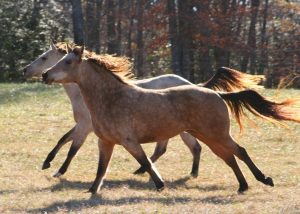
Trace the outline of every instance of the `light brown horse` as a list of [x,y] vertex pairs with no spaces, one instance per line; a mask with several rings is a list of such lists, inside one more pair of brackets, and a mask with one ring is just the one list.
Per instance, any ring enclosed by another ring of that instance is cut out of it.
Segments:
[[274,186],[272,178],[265,176],[255,165],[244,148],[238,145],[230,134],[230,119],[227,104],[240,124],[240,117],[244,114],[243,107],[248,109],[257,116],[274,120],[288,120],[300,123],[300,119],[293,117],[292,113],[286,108],[290,101],[276,103],[266,99],[253,90],[247,90],[239,92],[218,93],[211,90],[194,86],[181,86],[160,90],[154,90],[144,89],[129,83],[115,73],[126,72],[126,65],[116,67],[112,66],[113,56],[99,56],[92,53],[83,54],[83,47],[76,47],[55,65],[43,74],[43,80],[48,84],[55,82],[63,84],[73,82],[78,84],[85,101],[90,112],[95,134],[100,138],[99,145],[100,156],[97,176],[89,192],[96,193],[102,184],[115,144],[120,144],[143,166],[150,175],[159,191],[164,187],[164,182],[153,164],[146,156],[140,144],[145,143],[164,140],[186,131],[206,144],[214,153],[225,161],[233,170],[239,183],[239,193],[248,189],[248,185],[234,157],[236,156],[245,162],[258,181],[270,186]]
[[[51,151],[48,155],[43,164],[42,169],[46,169],[50,167],[52,161],[58,152],[68,141],[72,141],[72,143],[67,156],[63,164],[53,176],[58,178],[66,172],[71,161],[83,144],[89,133],[93,131],[92,124],[89,111],[84,102],[77,84],[71,83],[69,84],[62,84],[71,102],[75,124],[72,129],[62,136],[55,147]],[[226,67],[220,67],[216,72],[213,77],[204,83],[199,83],[198,86],[203,87],[227,91],[231,91],[241,89],[257,87],[257,82],[262,80],[261,76],[254,75],[248,75]],[[27,78],[39,78],[44,70],[49,68],[57,63],[67,52],[67,45],[76,46],[65,42],[60,42],[55,44],[51,42],[50,49],[43,53],[34,61],[24,68],[24,76]],[[177,75],[171,74],[166,74],[155,77],[139,80],[134,80],[133,84],[143,88],[154,89],[159,89],[183,85],[192,85],[192,83],[185,79]],[[195,138],[188,133],[182,132],[180,136],[184,143],[187,145],[193,156],[193,162],[191,175],[195,177],[198,175],[199,161],[200,160],[201,146]],[[168,139],[156,144],[154,152],[150,159],[154,162],[167,151]],[[143,173],[146,171],[141,167],[134,172],[136,174]],[[132,65],[128,62],[126,62],[127,67]],[[113,64],[117,64],[115,60]],[[120,61],[123,63],[124,59]]]

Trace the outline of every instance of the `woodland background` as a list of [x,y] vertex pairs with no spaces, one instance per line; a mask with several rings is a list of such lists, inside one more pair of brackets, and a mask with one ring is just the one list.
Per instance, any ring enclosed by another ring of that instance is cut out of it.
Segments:
[[0,0],[0,81],[22,81],[22,67],[29,63],[49,47],[50,38],[60,41],[73,41],[78,44],[85,44],[87,49],[100,53],[105,53],[128,56],[134,60],[135,68],[135,73],[139,78],[153,76],[168,73],[175,73],[194,82],[206,81],[219,66],[227,66],[245,72],[253,74],[262,74],[266,76],[265,87],[277,87],[281,78],[285,78],[291,86],[300,88],[300,3],[296,0],[21,0]]

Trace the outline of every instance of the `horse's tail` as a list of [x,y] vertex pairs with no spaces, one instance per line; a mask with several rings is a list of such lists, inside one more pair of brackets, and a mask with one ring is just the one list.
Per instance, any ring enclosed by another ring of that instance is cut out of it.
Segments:
[[225,67],[220,67],[217,71],[213,77],[207,81],[208,82],[197,84],[200,86],[216,90],[231,91],[244,89],[249,88],[258,88],[263,86],[258,86],[258,84],[262,82],[264,80],[264,76],[262,75],[251,75],[240,72],[236,70]]
[[300,118],[290,109],[286,107],[293,103],[297,100],[292,99],[286,100],[282,102],[274,102],[269,100],[261,95],[257,92],[253,90],[244,90],[239,92],[220,92],[218,93],[227,104],[234,115],[241,129],[242,128],[241,117],[246,115],[243,108],[247,109],[256,116],[257,116],[275,123],[283,125],[280,121],[292,121],[300,123]]

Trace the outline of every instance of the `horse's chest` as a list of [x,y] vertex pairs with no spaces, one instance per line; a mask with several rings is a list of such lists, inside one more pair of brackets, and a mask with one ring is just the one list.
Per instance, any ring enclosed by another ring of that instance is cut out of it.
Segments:
[[98,120],[92,119],[92,122],[95,134],[100,138],[104,140],[105,139],[112,141],[118,141],[118,128],[116,124],[118,124],[111,118],[107,117],[103,120]]

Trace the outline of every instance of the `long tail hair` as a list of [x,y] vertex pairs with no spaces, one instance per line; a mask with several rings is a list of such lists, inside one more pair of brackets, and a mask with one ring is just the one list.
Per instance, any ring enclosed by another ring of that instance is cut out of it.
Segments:
[[279,124],[284,125],[279,121],[292,121],[300,123],[300,118],[292,110],[287,107],[296,101],[291,99],[290,100],[286,100],[282,102],[278,102],[271,101],[261,95],[257,92],[253,90],[245,90],[238,92],[217,92],[223,99],[226,102],[237,121],[242,130],[242,125],[241,120],[242,116],[247,116],[243,109],[245,108],[255,115],[262,118],[270,121],[270,122]]
[[225,67],[220,67],[217,71],[213,77],[207,81],[208,82],[197,84],[200,86],[208,88],[215,90],[229,91],[240,90],[248,88],[259,88],[258,84],[262,82],[264,80],[264,76],[262,75],[251,75],[240,72],[236,70]]

